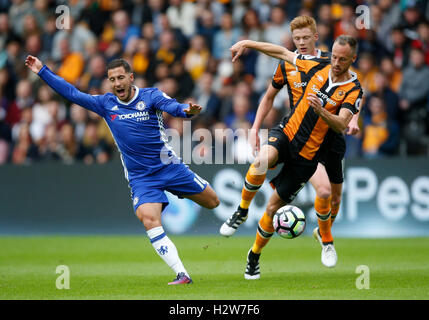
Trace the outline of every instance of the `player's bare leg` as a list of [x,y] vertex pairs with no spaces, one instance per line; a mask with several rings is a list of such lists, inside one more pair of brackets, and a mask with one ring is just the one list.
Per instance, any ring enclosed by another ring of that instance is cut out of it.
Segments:
[[316,191],[315,208],[319,227],[313,230],[313,237],[321,244],[322,248],[321,258],[322,264],[328,267],[335,267],[337,260],[337,255],[333,243],[333,239],[331,231],[331,185],[325,167],[319,163],[317,169],[310,181]]
[[143,224],[152,245],[157,253],[164,261],[177,275],[175,280],[168,284],[189,284],[193,282],[183,265],[179,257],[177,249],[172,241],[168,237],[164,231],[161,222],[162,203],[144,203],[137,208],[136,215]]
[[237,209],[220,228],[220,234],[227,237],[233,235],[237,229],[239,225],[246,221],[250,204],[257,192],[264,182],[268,168],[274,167],[278,160],[278,150],[274,147],[270,145],[264,145],[261,149],[258,155],[247,172],[242,191],[242,196],[240,204]]
[[260,279],[259,258],[262,250],[267,244],[274,233],[273,221],[273,217],[276,211],[283,206],[287,204],[284,200],[281,199],[276,190],[275,189],[268,202],[266,209],[262,217],[259,222],[258,226],[255,240],[252,248],[248,251],[247,260],[246,270],[244,275],[245,279],[250,280]]
[[331,201],[331,229],[339,210],[340,206],[342,197],[342,193],[343,183],[339,184],[331,183],[332,198]]
[[209,186],[211,185],[207,185],[207,186],[201,193],[190,195],[184,195],[184,197],[189,199],[204,207],[208,209],[212,209],[216,208],[219,204],[220,202],[215,191]]

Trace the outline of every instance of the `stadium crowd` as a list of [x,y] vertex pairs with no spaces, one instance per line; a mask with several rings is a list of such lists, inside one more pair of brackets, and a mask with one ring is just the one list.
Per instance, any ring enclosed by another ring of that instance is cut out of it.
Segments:
[[[110,85],[105,76],[107,63],[113,59],[121,57],[127,60],[134,70],[136,85],[140,87],[155,86],[180,102],[193,101],[203,106],[203,111],[192,123],[192,131],[199,128],[218,129],[247,129],[251,127],[259,102],[279,61],[250,51],[232,65],[229,47],[242,38],[275,43],[294,49],[288,24],[296,15],[311,15],[317,20],[319,35],[318,48],[329,51],[335,38],[342,33],[355,35],[359,40],[359,55],[354,67],[366,93],[360,119],[361,134],[347,137],[347,157],[361,157],[372,158],[396,155],[429,155],[429,0],[389,0],[323,1],[309,0],[297,1],[277,0],[193,1],[171,0],[79,0],[63,1],[41,0],[2,0],[0,4],[0,163],[26,164],[46,161],[104,163],[115,156],[117,150],[106,123],[95,114],[61,99],[45,84],[25,68],[24,61],[28,54],[37,56],[52,70],[84,92],[102,94],[110,91]],[[273,109],[265,120],[264,126],[269,129],[290,109],[287,90],[282,90],[276,98]],[[366,5],[370,9],[369,29],[360,28],[360,14],[355,11],[357,5]],[[165,116],[165,126],[183,132],[183,120]],[[234,147],[236,156],[248,153],[247,143],[235,143]],[[197,142],[202,153],[212,146]]]

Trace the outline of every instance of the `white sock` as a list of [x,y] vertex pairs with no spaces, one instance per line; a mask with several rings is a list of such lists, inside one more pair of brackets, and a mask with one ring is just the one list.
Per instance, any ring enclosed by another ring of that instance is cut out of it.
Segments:
[[154,248],[158,254],[166,263],[176,274],[183,272],[189,277],[189,275],[183,265],[179,257],[177,249],[173,242],[168,238],[164,231],[162,226],[159,226],[146,231]]

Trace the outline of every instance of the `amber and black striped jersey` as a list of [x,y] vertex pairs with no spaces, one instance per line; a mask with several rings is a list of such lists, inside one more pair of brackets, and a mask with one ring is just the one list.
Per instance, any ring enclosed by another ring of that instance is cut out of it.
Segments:
[[[290,106],[290,108],[293,108],[301,97],[304,92],[307,85],[313,74],[307,73],[303,70],[298,70],[298,68],[294,65],[285,61],[281,60],[278,65],[274,73],[272,80],[272,86],[277,89],[282,89],[286,85],[288,91]],[[325,59],[328,64],[330,62],[331,54],[328,52],[324,52],[318,49],[315,58],[321,59]]]
[[307,99],[309,93],[315,93],[323,103],[323,107],[333,114],[338,114],[341,108],[346,108],[355,115],[358,112],[362,95],[362,90],[359,82],[356,73],[349,71],[351,78],[345,82],[339,83],[332,83],[330,59],[306,55],[298,55],[294,62],[299,72],[303,72],[310,77],[304,91],[292,109],[290,114],[283,119],[281,125],[284,131],[292,145],[294,151],[307,160],[317,160],[320,147],[324,141],[330,126],[319,116],[318,116],[310,106]]

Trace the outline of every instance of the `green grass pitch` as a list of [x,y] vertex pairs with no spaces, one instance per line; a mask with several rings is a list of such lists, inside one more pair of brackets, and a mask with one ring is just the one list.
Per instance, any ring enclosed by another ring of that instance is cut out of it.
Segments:
[[[275,236],[263,251],[261,258],[261,280],[248,281],[243,278],[247,252],[253,242],[254,237],[240,236],[229,238],[217,236],[170,236],[178,248],[181,257],[195,283],[187,286],[166,286],[176,276],[155,253],[146,236],[51,236],[29,237],[0,237],[0,299],[143,299],[148,300],[225,299],[229,300],[310,299],[429,299],[429,238],[395,239],[352,239],[336,238],[336,247],[339,258],[337,266],[331,269],[325,268],[320,261],[321,246],[312,238],[305,235],[291,241]],[[70,271],[70,289],[56,289],[56,278],[61,275],[55,273],[57,265],[67,265]],[[358,265],[366,265],[369,269],[369,289],[356,289],[356,280],[361,274],[355,273]]]

